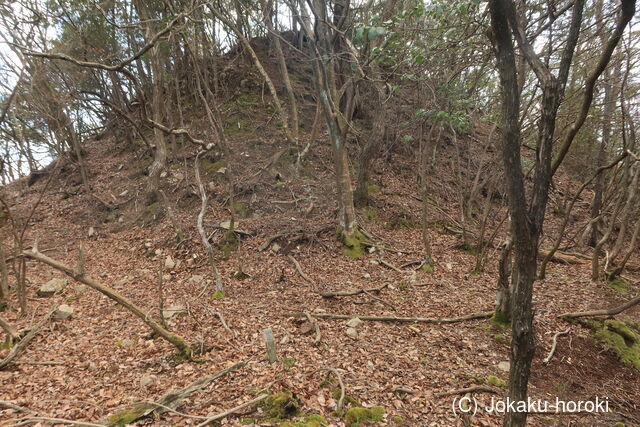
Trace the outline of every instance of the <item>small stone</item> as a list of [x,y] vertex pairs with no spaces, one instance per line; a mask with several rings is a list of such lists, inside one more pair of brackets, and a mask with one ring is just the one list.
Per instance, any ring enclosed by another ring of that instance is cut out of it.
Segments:
[[447,270],[452,271],[453,267],[453,264],[451,263],[446,263],[445,265],[447,269]]
[[152,243],[151,241],[145,241],[144,246],[149,249],[150,248],[151,248],[153,244]]
[[95,231],[94,227],[90,227],[88,231],[88,237],[90,238],[94,236],[95,235]]
[[369,369],[373,369],[375,366],[373,362],[369,360],[368,362],[367,360],[367,366]]
[[[204,279],[204,277],[200,275],[192,275],[189,281],[197,284],[201,283]],[[188,259],[187,261],[189,261]]]
[[37,295],[40,297],[50,297],[62,291],[67,284],[67,279],[52,279],[46,283],[41,286],[37,291]]
[[175,316],[186,313],[186,309],[184,306],[180,305],[173,305],[162,311],[164,319],[169,319]]
[[133,346],[135,345],[135,341],[131,339],[125,339],[119,342],[121,348],[128,348]]
[[156,249],[154,253],[155,253],[156,256],[158,256],[162,254],[162,249]]
[[368,251],[370,254],[375,252],[376,250],[377,249],[373,246],[372,246],[368,248]]
[[140,380],[140,387],[145,388],[149,387],[150,386],[155,383],[155,382],[154,378],[148,375],[143,375]]
[[162,276],[163,282],[167,282],[171,280],[172,276],[169,274],[165,274]]
[[508,361],[501,361],[503,362],[499,362],[498,367],[501,370],[507,372],[509,372],[510,368],[510,362]]
[[221,167],[221,169],[220,167],[216,173],[221,174],[221,175],[226,173],[227,169],[226,167]]
[[280,251],[281,247],[278,243],[274,243],[272,246],[272,251],[276,253]]
[[102,278],[106,278],[108,275],[109,274],[105,271],[102,272],[98,275]]
[[358,338],[360,334],[358,332],[355,328],[348,328],[346,332],[347,336],[354,339]]
[[370,273],[364,273],[363,276],[363,278],[368,279],[372,278],[371,277]]
[[161,178],[165,178],[167,177],[167,173],[168,172],[165,171],[161,172],[160,176]]
[[350,328],[357,328],[363,324],[363,322],[360,318],[356,317],[351,319],[345,324]]
[[72,315],[74,310],[71,306],[65,304],[61,304],[55,311],[53,315],[53,320],[60,321],[62,321],[70,319]]
[[125,217],[121,216],[118,218],[118,222],[120,223],[123,223],[124,222],[124,218]]
[[174,178],[179,181],[183,180],[184,178],[184,174],[180,172],[175,172],[174,174]]
[[165,264],[165,268],[172,269],[176,266],[175,262],[170,255],[166,257]]
[[290,342],[290,338],[287,336],[286,336],[281,339],[280,344],[282,345],[286,344]]

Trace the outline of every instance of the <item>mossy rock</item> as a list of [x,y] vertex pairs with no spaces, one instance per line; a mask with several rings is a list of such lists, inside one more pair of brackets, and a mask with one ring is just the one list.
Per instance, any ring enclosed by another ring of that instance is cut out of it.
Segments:
[[300,403],[296,396],[291,391],[283,391],[285,392],[276,393],[269,396],[259,404],[260,408],[264,411],[264,421],[276,422],[291,419],[299,415],[300,413]]
[[608,282],[608,286],[617,291],[623,294],[628,294],[632,289],[632,285],[623,279],[618,277]]
[[348,409],[345,415],[345,427],[358,427],[364,424],[375,421],[384,421],[383,414],[385,413],[385,409],[380,406],[376,406],[369,408],[356,407]]
[[498,387],[504,387],[508,384],[507,383],[504,379],[492,375],[487,377],[487,380],[488,384]]
[[355,230],[351,236],[346,236],[342,230],[338,230],[338,236],[343,244],[342,253],[348,257],[352,259],[356,259],[360,258],[365,255],[365,248],[372,245],[372,242],[358,230]]
[[434,266],[432,261],[425,261],[420,265],[419,270],[425,273],[430,274],[434,273]]
[[214,176],[220,169],[227,166],[226,160],[219,160],[215,162],[204,158],[201,162],[201,168],[204,173],[210,176]]
[[624,364],[634,367],[640,371],[640,322],[624,321],[610,319],[603,321],[592,321],[591,323],[595,328],[595,337],[607,347],[615,352]]
[[225,297],[226,295],[224,291],[217,291],[212,294],[212,298],[217,299],[221,299]]

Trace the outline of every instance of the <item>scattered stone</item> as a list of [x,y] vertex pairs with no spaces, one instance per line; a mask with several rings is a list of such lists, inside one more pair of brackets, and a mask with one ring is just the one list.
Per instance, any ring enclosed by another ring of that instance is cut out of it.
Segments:
[[94,227],[90,227],[88,231],[88,237],[91,238],[95,235],[95,231]]
[[123,223],[124,222],[124,218],[125,217],[121,216],[118,218],[118,222],[120,223]]
[[372,278],[371,277],[370,273],[364,273],[363,276],[363,278],[368,279]]
[[184,174],[180,172],[175,172],[174,174],[174,178],[179,181],[183,180],[184,178]]
[[86,291],[87,287],[86,285],[80,284],[76,284],[74,287],[75,292],[80,293],[82,293]]
[[170,255],[166,257],[165,264],[165,268],[172,269],[177,265]]
[[191,282],[198,284],[204,281],[204,277],[200,275],[192,275],[190,279],[188,280]]
[[154,253],[155,253],[156,256],[162,255],[162,249],[156,249]]
[[509,372],[510,368],[510,362],[508,361],[501,361],[503,362],[499,362],[498,367],[501,370],[507,372]]
[[227,169],[226,167],[221,167],[221,169],[220,167],[216,173],[221,174],[221,175],[226,173]]
[[179,305],[173,305],[162,311],[164,319],[169,319],[175,316],[186,313],[186,309],[185,306]]
[[369,360],[368,362],[367,360],[367,367],[370,369],[374,369],[375,366],[373,362]]
[[55,311],[53,315],[53,320],[58,321],[64,321],[70,319],[74,311],[73,307],[70,306],[66,304],[61,304]]
[[453,267],[453,264],[451,263],[446,263],[445,265],[448,271],[452,271]]
[[106,278],[108,275],[109,274],[105,271],[102,272],[98,275],[102,278]]
[[62,291],[67,284],[67,279],[53,279],[42,285],[37,291],[37,295],[40,297],[50,297]]
[[150,241],[145,241],[144,246],[148,249],[152,247],[153,243]]
[[281,247],[278,243],[274,243],[272,246],[272,251],[276,253],[280,251]]
[[167,282],[171,280],[172,276],[169,274],[164,274],[162,277],[163,282]]
[[286,336],[281,339],[280,344],[283,345],[289,343],[291,341],[289,337],[287,336]]
[[350,328],[357,328],[363,324],[363,322],[360,318],[356,317],[349,320],[346,325]]
[[126,348],[133,347],[136,343],[137,342],[131,339],[122,339],[124,340],[120,340],[115,343],[115,346],[121,348]]
[[147,375],[143,375],[140,380],[140,387],[142,388],[146,388],[150,386],[155,383],[155,379],[151,376]]
[[358,332],[355,328],[350,328],[352,327],[348,328],[346,332],[347,336],[354,339],[358,338],[360,334]]
[[373,246],[372,246],[368,248],[368,251],[370,254],[375,252],[376,250],[377,249]]

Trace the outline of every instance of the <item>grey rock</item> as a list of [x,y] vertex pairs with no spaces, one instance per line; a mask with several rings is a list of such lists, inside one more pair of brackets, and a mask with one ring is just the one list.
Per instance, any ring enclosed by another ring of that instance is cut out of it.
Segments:
[[169,254],[165,260],[165,268],[172,269],[174,268],[176,264],[175,262]]
[[52,279],[46,283],[40,286],[40,287],[37,291],[37,295],[40,297],[50,297],[57,293],[61,292],[67,284],[67,279]]
[[501,370],[507,372],[509,372],[510,368],[510,362],[508,361],[501,361],[500,363],[499,361],[498,368]]
[[185,306],[179,305],[172,305],[162,311],[164,319],[169,319],[175,316],[186,313],[186,309]]
[[142,388],[146,388],[150,386],[155,383],[155,379],[152,377],[148,375],[143,375],[140,380],[140,387]]
[[74,311],[73,307],[70,306],[66,304],[62,304],[57,308],[53,314],[53,320],[59,321],[63,321],[67,320],[71,318]]
[[358,338],[360,335],[356,329],[354,328],[348,328],[346,332],[347,336],[354,339]]
[[363,324],[363,322],[360,318],[356,317],[351,319],[345,324],[350,328],[357,328]]
[[199,275],[192,275],[189,281],[197,284],[203,282],[204,278],[203,276]]
[[364,273],[363,276],[363,278],[368,279],[372,278],[371,277],[370,273]]

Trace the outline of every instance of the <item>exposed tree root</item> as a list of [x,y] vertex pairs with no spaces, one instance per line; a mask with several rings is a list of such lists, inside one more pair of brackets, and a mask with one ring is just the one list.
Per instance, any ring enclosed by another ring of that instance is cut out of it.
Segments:
[[564,320],[568,320],[583,317],[608,316],[616,315],[640,303],[640,294],[626,303],[614,308],[609,309],[597,310],[581,312],[575,312],[562,314],[558,316],[560,318]]
[[557,333],[553,336],[553,340],[552,347],[549,353],[545,359],[543,361],[544,363],[548,363],[552,358],[554,354],[557,347],[557,342],[559,337],[568,334],[571,330],[572,329],[568,328],[565,330]]
[[[326,313],[310,313],[312,317],[327,319],[342,319],[347,320],[357,316],[360,320],[367,321],[396,322],[409,323],[421,323],[444,324],[456,323],[471,320],[484,319],[489,318],[493,315],[493,311],[489,312],[479,313],[458,317],[450,318],[432,318],[410,317],[396,317],[380,316],[348,315],[342,315]],[[305,313],[302,313],[291,313],[285,314],[285,317],[306,317]]]
[[295,267],[297,271],[303,279],[312,284],[312,280],[306,275],[302,269],[300,264],[299,263],[292,255],[288,255],[288,259],[291,260]]
[[321,338],[321,332],[317,323],[308,312],[305,312],[304,314],[313,328],[316,333],[316,335],[314,339],[315,344],[316,343],[320,342]]

